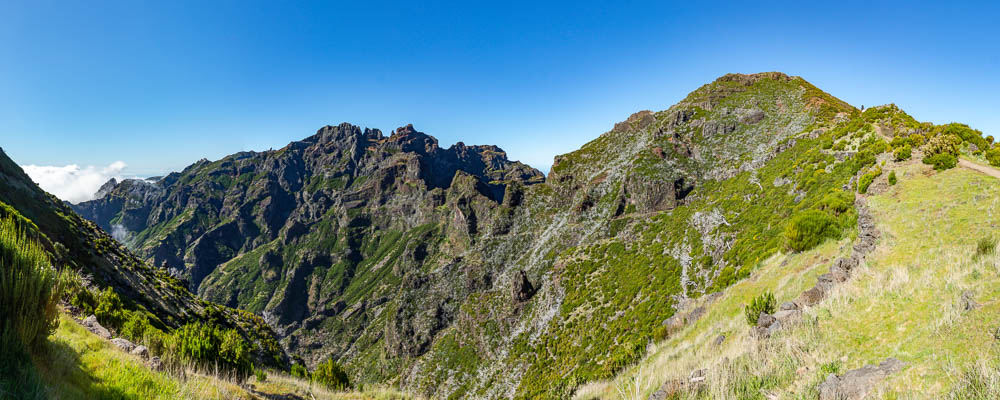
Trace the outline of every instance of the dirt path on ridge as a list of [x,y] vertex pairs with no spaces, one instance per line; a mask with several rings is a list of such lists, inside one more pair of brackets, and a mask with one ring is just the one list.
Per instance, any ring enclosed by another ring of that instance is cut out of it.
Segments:
[[959,166],[982,173],[989,175],[996,178],[1000,179],[1000,170],[989,166],[982,165],[969,161],[965,159],[959,159]]

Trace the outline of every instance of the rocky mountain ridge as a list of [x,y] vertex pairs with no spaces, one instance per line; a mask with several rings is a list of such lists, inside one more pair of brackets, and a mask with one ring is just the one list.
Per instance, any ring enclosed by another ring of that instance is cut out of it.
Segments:
[[[581,382],[610,375],[638,356],[678,305],[724,287],[749,273],[760,259],[780,249],[780,226],[770,221],[816,206],[832,191],[848,184],[863,164],[854,156],[839,157],[821,147],[836,128],[859,112],[801,79],[775,72],[749,75],[729,74],[705,85],[668,110],[638,112],[577,151],[557,157],[547,178],[528,166],[512,161],[496,146],[438,146],[436,139],[406,126],[385,137],[378,131],[345,124],[321,128],[315,135],[276,151],[238,153],[213,162],[204,160],[152,183],[121,182],[102,198],[73,207],[106,229],[119,225],[130,231],[127,243],[145,259],[182,277],[204,298],[264,315],[282,338],[282,346],[311,366],[328,356],[342,361],[358,382],[393,383],[436,397],[563,397]],[[842,223],[854,224],[849,213]]]

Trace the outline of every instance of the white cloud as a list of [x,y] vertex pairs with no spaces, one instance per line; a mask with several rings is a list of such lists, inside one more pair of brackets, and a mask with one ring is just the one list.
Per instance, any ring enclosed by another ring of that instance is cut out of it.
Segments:
[[131,233],[123,225],[119,224],[111,224],[112,229],[111,233],[112,237],[120,242],[125,243],[128,239]]
[[86,166],[82,168],[75,164],[63,166],[40,166],[32,165],[22,166],[23,170],[43,189],[63,200],[76,203],[93,199],[95,194],[102,185],[112,178],[116,178],[120,181],[123,177],[122,173],[127,165],[121,161],[116,161],[105,167]]

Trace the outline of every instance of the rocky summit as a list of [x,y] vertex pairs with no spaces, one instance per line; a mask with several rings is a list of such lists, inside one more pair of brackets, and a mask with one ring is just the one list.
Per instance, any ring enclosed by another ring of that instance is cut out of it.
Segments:
[[435,397],[565,397],[584,381],[609,376],[640,356],[652,338],[663,333],[665,321],[700,296],[720,290],[749,273],[760,259],[779,250],[781,226],[766,221],[814,206],[833,189],[846,185],[859,167],[851,159],[818,151],[824,133],[859,111],[799,78],[777,73],[729,74],[701,87],[669,110],[637,112],[577,151],[556,157],[548,177],[527,165],[509,160],[499,147],[458,144],[442,149],[435,138],[406,125],[388,135],[348,124],[322,127],[316,134],[278,150],[236,153],[217,161],[203,160],[159,179],[110,182],[97,199],[72,206],[79,214],[116,234],[143,259],[182,280],[202,298],[263,315],[288,353],[310,367],[329,357],[340,361],[359,383],[399,383],[403,388]]

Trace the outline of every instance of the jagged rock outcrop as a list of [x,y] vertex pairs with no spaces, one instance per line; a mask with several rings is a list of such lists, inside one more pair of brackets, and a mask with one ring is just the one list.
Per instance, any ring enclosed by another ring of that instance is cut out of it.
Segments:
[[531,298],[534,294],[536,290],[527,277],[525,272],[522,269],[513,279],[513,298],[516,303],[524,302]]
[[149,350],[146,346],[142,345],[138,345],[133,348],[130,352],[130,354],[143,358],[148,358],[150,354]]
[[103,184],[95,194],[93,199],[101,199],[105,197],[109,193],[118,185],[118,181],[114,178],[111,178],[110,180]]
[[162,188],[154,181],[139,179],[125,179],[120,182],[113,178],[100,187],[94,198],[96,199],[71,206],[74,210],[86,218],[97,223],[101,228],[110,233],[117,231],[137,232],[145,228],[151,205],[163,192]]

